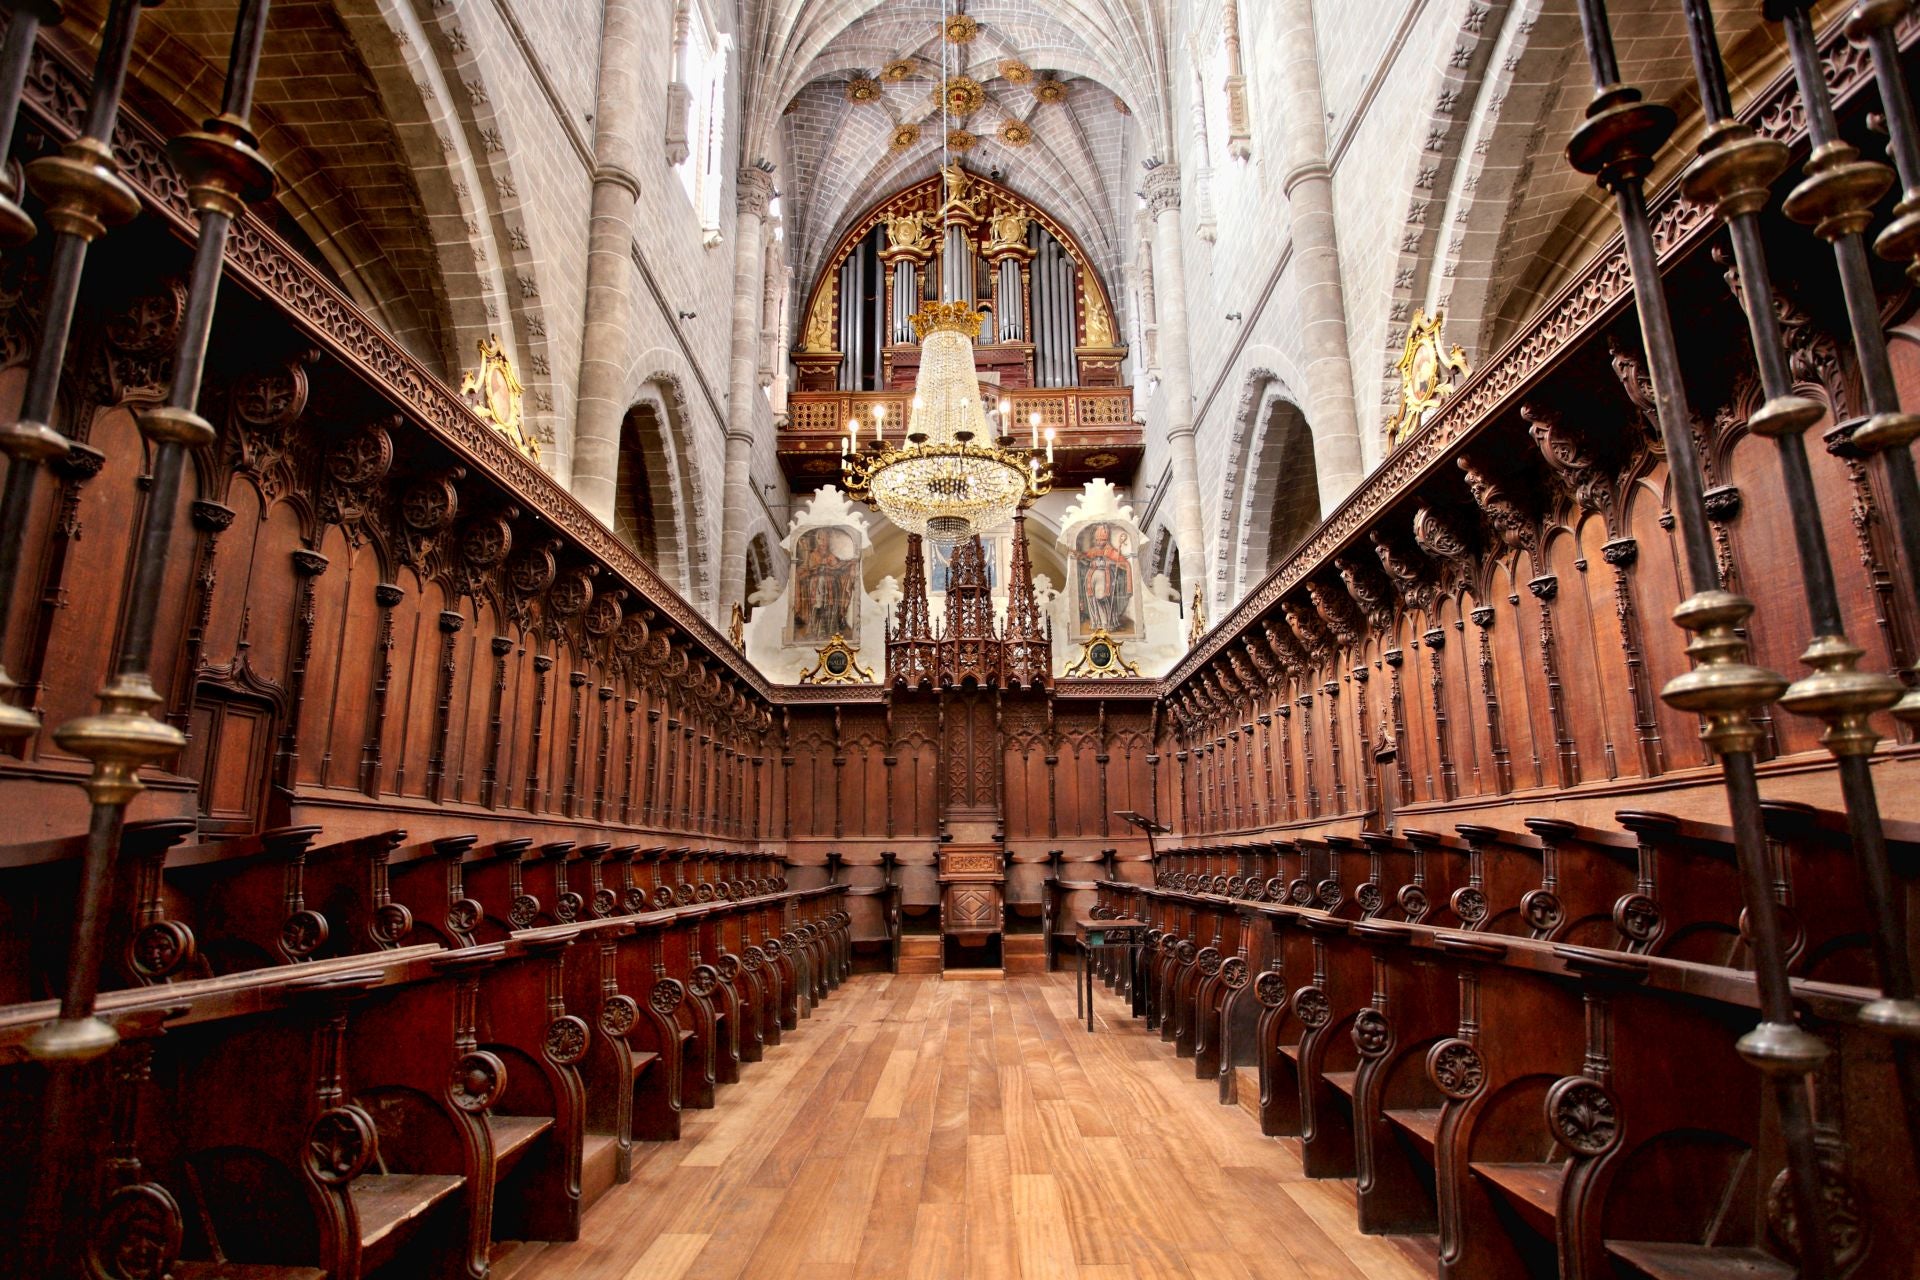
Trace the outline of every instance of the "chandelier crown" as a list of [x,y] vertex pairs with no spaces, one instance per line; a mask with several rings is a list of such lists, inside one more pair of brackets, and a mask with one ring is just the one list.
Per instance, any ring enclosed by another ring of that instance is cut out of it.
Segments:
[[977,311],[968,303],[962,301],[926,303],[911,319],[917,337],[924,341],[931,333],[946,332],[958,333],[972,341],[978,339],[984,319],[984,313]]

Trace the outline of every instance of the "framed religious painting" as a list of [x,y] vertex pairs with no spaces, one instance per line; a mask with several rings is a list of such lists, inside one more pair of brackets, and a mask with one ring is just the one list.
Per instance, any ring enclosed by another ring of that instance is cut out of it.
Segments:
[[1117,637],[1131,637],[1139,634],[1139,583],[1130,529],[1115,522],[1100,521],[1085,525],[1075,534],[1072,552],[1073,600],[1075,631],[1081,638],[1100,632]]
[[852,531],[837,526],[805,530],[794,543],[791,615],[789,619],[790,643],[822,646],[838,636],[853,637],[856,643],[860,635],[861,561],[859,546]]

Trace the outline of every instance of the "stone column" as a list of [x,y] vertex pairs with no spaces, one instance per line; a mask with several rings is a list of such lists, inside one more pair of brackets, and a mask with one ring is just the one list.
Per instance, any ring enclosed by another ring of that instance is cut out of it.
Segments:
[[726,434],[719,601],[716,616],[727,617],[734,604],[745,604],[745,556],[754,498],[750,471],[754,429],[758,405],[758,341],[761,297],[762,233],[773,186],[771,165],[763,159],[743,168],[738,175],[727,429]]
[[640,193],[638,170],[642,51],[640,47],[641,9],[647,0],[605,0],[595,121],[595,151],[585,287],[584,319],[575,418],[568,479],[573,492],[598,519],[613,525],[620,427],[628,403],[625,371],[631,325],[629,300],[634,207]]
[[1313,23],[1312,0],[1273,0],[1276,61],[1282,93],[1283,188],[1289,204],[1305,354],[1306,411],[1313,438],[1322,514],[1332,510],[1362,479],[1362,459],[1350,361],[1347,323],[1325,136],[1325,118]]
[[1209,581],[1200,499],[1194,433],[1191,357],[1187,325],[1180,203],[1180,179],[1176,166],[1167,161],[1148,170],[1143,194],[1154,228],[1154,272],[1159,330],[1162,391],[1167,401],[1166,421],[1169,443],[1174,535],[1184,581],[1195,584]]

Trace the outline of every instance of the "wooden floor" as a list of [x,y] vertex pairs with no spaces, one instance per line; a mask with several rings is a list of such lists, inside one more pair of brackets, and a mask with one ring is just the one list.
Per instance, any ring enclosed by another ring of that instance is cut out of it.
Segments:
[[1102,990],[1097,1034],[1075,1023],[1072,979],[1060,974],[948,983],[937,977],[858,975],[722,1094],[714,1111],[688,1113],[681,1142],[647,1147],[631,1183],[614,1189],[589,1212],[580,1242],[545,1247],[513,1280],[661,1280],[780,1277],[941,1278],[1036,1278],[1229,1280],[1431,1276],[1390,1241],[1357,1234],[1350,1185],[1305,1180],[1292,1142],[1263,1138],[1245,1110],[1218,1105],[1216,1090]]

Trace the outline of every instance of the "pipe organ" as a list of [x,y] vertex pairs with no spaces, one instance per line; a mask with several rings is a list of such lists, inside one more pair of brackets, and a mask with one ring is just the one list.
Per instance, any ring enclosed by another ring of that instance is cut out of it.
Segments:
[[853,223],[827,258],[803,304],[802,342],[793,354],[801,391],[871,391],[912,387],[919,363],[911,319],[922,301],[944,296],[965,301],[989,315],[975,356],[982,373],[996,374],[1002,387],[1120,386],[1127,349],[1117,342],[1112,299],[1082,243],[1048,212],[988,179],[964,174],[964,199],[957,204],[943,196],[940,175],[924,180],[877,203]]

